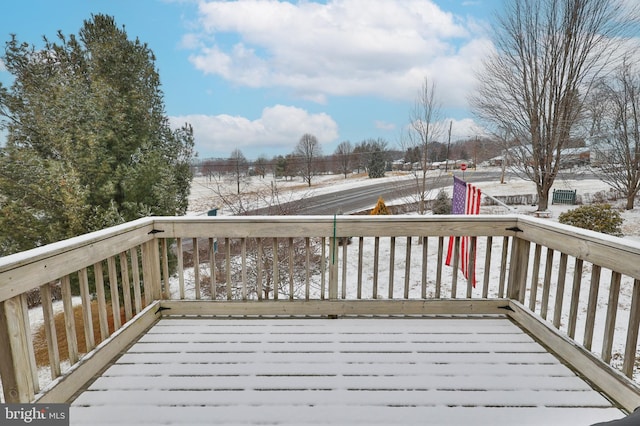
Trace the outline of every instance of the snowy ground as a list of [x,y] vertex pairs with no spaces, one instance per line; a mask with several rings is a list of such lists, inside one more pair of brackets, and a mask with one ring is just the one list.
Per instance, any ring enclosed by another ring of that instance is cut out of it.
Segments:
[[[263,191],[271,191],[276,186],[284,199],[291,200],[301,196],[319,195],[347,189],[358,186],[375,185],[383,181],[395,181],[413,179],[412,175],[405,172],[390,172],[387,177],[379,179],[369,179],[366,174],[352,175],[345,179],[343,175],[323,175],[314,177],[311,189],[299,178],[292,180],[274,179],[271,175],[264,178],[252,177],[242,182],[242,192],[253,194]],[[225,207],[218,194],[223,193],[233,193],[236,189],[236,182],[222,179],[209,179],[205,177],[196,177],[193,182],[189,199],[188,215],[206,215],[208,210],[216,208],[219,215],[232,214]],[[561,173],[557,178],[552,189],[566,189],[577,190],[578,198],[587,204],[597,193],[611,195],[614,191],[609,185],[577,170],[572,170],[586,177],[579,179],[567,179]],[[499,180],[478,182],[474,184],[484,193],[494,197],[513,195],[527,195],[536,193],[535,186],[532,182],[516,178],[510,178],[502,185]],[[624,219],[623,232],[626,238],[640,240],[640,206],[630,211],[621,211]],[[510,210],[497,206],[481,207],[481,213],[515,213],[528,214],[536,210],[537,206],[517,205]],[[576,207],[567,205],[552,205],[548,207],[552,214],[551,220],[556,220],[561,213]],[[439,176],[443,179],[451,179],[451,172],[431,171],[429,176]],[[388,200],[384,201],[388,205],[401,204],[410,200],[402,199]],[[610,203],[621,208],[624,204],[622,200],[614,200]],[[438,191],[433,191],[429,197],[436,197]],[[378,200],[371,199],[371,209]],[[474,170],[465,172],[467,176],[473,175]],[[463,177],[462,172],[456,171],[457,177]],[[447,192],[451,193],[451,187]]]

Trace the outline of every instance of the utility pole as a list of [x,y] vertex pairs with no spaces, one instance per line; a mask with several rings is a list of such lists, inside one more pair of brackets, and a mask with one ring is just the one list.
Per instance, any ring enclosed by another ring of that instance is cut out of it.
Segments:
[[478,149],[479,142],[479,138],[476,134],[473,150],[474,160],[473,158],[474,166],[474,170],[477,170]]
[[450,124],[448,132],[448,139],[446,155],[445,164],[445,171],[448,171],[448,162],[450,145],[451,141],[452,121],[450,121]]

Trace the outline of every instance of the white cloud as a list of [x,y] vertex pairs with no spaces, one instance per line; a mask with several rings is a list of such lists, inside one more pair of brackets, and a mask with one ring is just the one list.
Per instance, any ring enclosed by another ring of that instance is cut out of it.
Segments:
[[441,140],[446,141],[448,137],[449,126],[451,125],[451,142],[470,139],[478,137],[488,136],[488,132],[472,119],[470,118],[466,118],[461,120],[451,119],[442,120],[440,127],[445,130]]
[[321,144],[334,141],[338,136],[338,127],[335,121],[328,115],[324,113],[312,114],[302,109],[296,107],[280,105],[276,105],[264,109],[260,118],[253,120],[244,117],[225,115],[210,116],[206,115],[194,115],[170,117],[171,125],[177,128],[187,122],[193,126],[196,146],[196,150],[204,157],[215,156],[228,156],[232,150],[238,148],[251,158],[255,154],[264,153],[269,154],[273,153],[284,154],[291,152],[303,134],[308,133],[313,134]]
[[6,68],[4,63],[2,59],[0,57],[0,72],[2,72],[6,71]]
[[[490,132],[485,129],[472,118],[455,119],[453,118],[446,118],[432,123],[433,137],[435,141],[446,143],[449,137],[448,133],[451,126],[451,142],[461,141],[471,139],[478,137],[483,137],[490,136]],[[412,133],[415,131],[410,124],[406,124],[403,130],[408,133]],[[411,135],[415,138],[415,134]],[[418,139],[414,139],[416,142]]]
[[377,120],[374,122],[375,128],[383,130],[394,130],[397,126],[393,123],[388,122],[380,120]]
[[181,40],[179,46],[185,49],[196,49],[202,46],[199,38],[196,34],[190,33],[184,35]]
[[[202,46],[194,51],[191,60],[195,67],[205,73],[219,76],[235,84],[251,87],[270,87],[287,88],[302,98],[324,102],[327,96],[372,95],[394,99],[412,99],[426,74],[438,84],[446,94],[445,103],[455,105],[464,103],[471,81],[471,71],[490,44],[478,33],[480,26],[442,10],[430,0],[331,0],[324,4],[305,1],[297,3],[251,0],[233,1],[202,1],[199,8],[201,29],[197,43],[195,33],[187,36],[190,46]],[[226,46],[221,40],[228,34],[234,35],[234,43]]]

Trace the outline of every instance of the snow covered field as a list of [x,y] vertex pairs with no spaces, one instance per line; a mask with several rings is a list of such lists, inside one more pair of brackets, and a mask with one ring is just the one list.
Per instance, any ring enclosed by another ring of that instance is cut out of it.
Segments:
[[[275,185],[286,200],[292,200],[298,197],[319,195],[367,185],[376,185],[383,181],[398,181],[414,179],[412,175],[406,172],[389,172],[386,177],[378,179],[369,179],[366,174],[352,175],[345,179],[343,175],[322,175],[314,177],[311,189],[299,177],[292,180],[274,179],[271,175],[264,178],[254,176],[242,181],[242,193],[253,194],[262,191],[271,191]],[[210,209],[219,208],[218,214],[231,214],[224,207],[218,194],[223,193],[230,194],[236,192],[236,184],[234,180],[217,179],[211,180],[205,177],[200,176],[193,179],[187,215],[204,215]],[[557,178],[552,189],[575,189],[579,198],[588,201],[597,193],[611,193],[612,189],[609,185],[584,173],[584,179],[567,179],[561,173]],[[535,185],[531,182],[511,176],[503,185],[498,180],[475,182],[474,184],[481,189],[483,193],[496,197],[514,195],[536,194]],[[640,238],[640,207],[622,213],[624,219],[623,232],[627,238]],[[487,207],[481,206],[481,213],[530,213],[536,210],[536,206],[518,205],[511,211],[497,206]],[[560,213],[576,207],[567,205],[551,205],[552,220],[556,220]],[[430,171],[429,177],[440,176],[443,181],[449,180],[452,186],[452,172]],[[384,203],[391,205],[407,202],[402,199],[391,200],[387,199]],[[474,170],[465,171],[465,176],[473,176]],[[435,198],[438,190],[434,190],[428,196]],[[492,169],[486,168],[481,170],[500,172],[497,168]],[[376,204],[377,198],[371,200],[371,209]],[[459,177],[463,176],[461,171],[456,170],[455,174]],[[623,206],[621,199],[616,205]],[[447,190],[451,194],[451,186]]]

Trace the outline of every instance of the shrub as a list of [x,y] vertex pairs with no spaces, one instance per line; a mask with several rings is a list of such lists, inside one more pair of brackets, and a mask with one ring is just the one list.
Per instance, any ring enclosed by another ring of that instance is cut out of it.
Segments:
[[601,204],[606,203],[606,195],[605,191],[599,191],[595,193],[594,193],[592,197],[592,202],[595,203]]
[[446,191],[440,190],[435,200],[432,208],[433,214],[440,215],[447,214],[451,214],[451,201]]
[[381,197],[380,196],[376,205],[373,210],[369,213],[372,215],[390,215],[391,213],[385,204],[383,198]]
[[623,220],[619,212],[613,209],[610,204],[595,204],[593,205],[587,205],[576,208],[560,214],[558,222],[615,236],[622,236],[621,227]]

